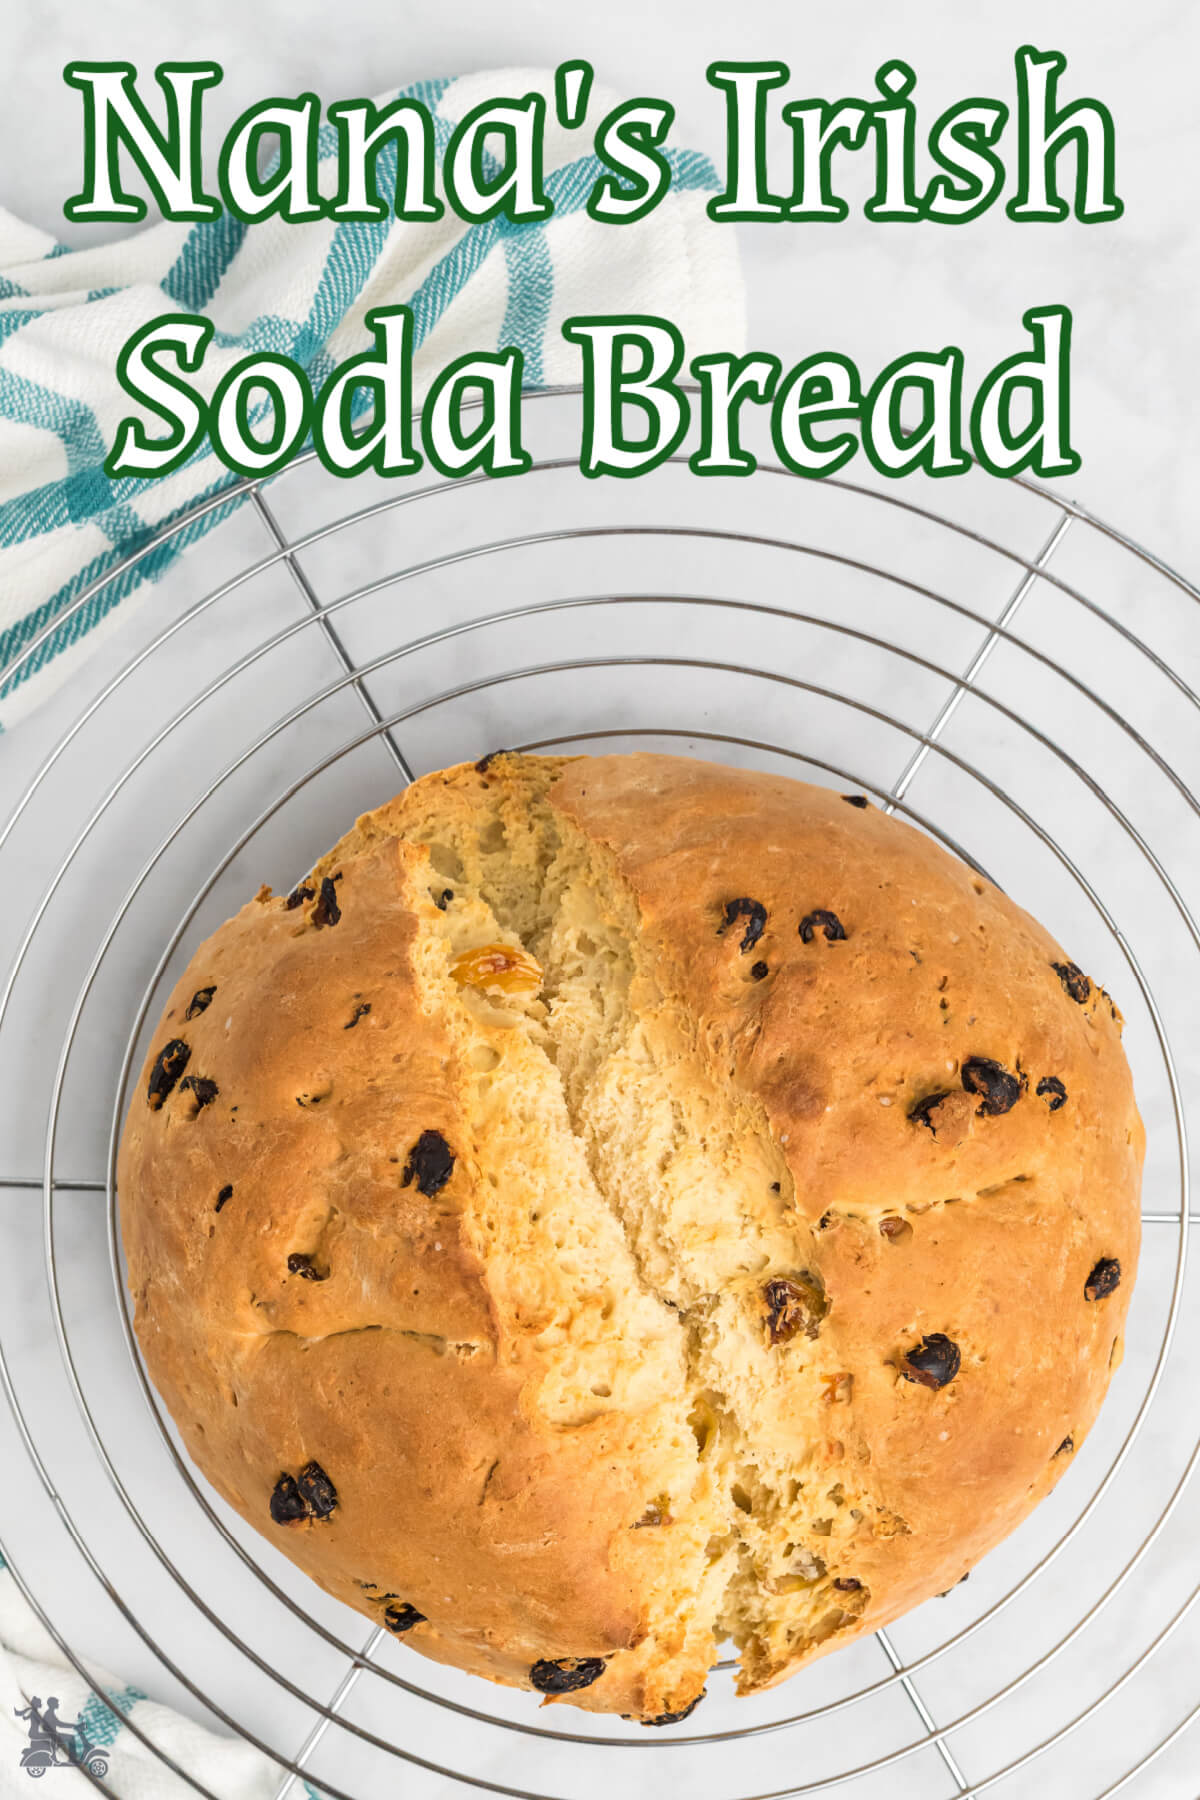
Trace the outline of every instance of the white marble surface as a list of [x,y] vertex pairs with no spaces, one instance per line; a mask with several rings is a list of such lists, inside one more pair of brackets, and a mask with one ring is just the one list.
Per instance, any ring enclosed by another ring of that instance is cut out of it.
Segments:
[[[86,8],[9,0],[0,202],[75,242],[86,236],[55,217],[77,174],[76,104],[58,74],[68,57],[217,56],[228,72],[212,114],[226,120],[257,95],[314,86],[330,99],[445,71],[589,55],[610,84],[677,100],[680,139],[719,149],[719,112],[702,76],[712,56],[784,56],[804,92],[854,92],[887,55],[910,59],[935,102],[1007,89],[1011,51],[1025,39],[1068,52],[1075,80],[1117,112],[1125,218],[1115,227],[1016,227],[999,218],[953,232],[863,225],[745,230],[753,341],[786,357],[835,346],[873,367],[917,343],[956,342],[988,364],[1008,350],[1024,305],[1065,299],[1076,308],[1076,436],[1085,460],[1071,492],[1195,576],[1199,559],[1190,499],[1200,458],[1193,399],[1197,241],[1186,185],[1200,142],[1189,82],[1197,35],[1191,7],[1040,4],[974,15],[944,4],[824,8],[613,5],[602,21],[557,4],[406,9],[384,4],[210,4],[204,11],[102,0]],[[866,497],[790,483],[698,484],[668,472],[650,482],[599,487],[556,475],[490,492],[452,493],[313,545],[303,561],[321,599],[498,531],[668,520],[781,534],[889,569],[909,586],[789,552],[650,538],[543,546],[410,579],[342,610],[338,625],[360,663],[419,633],[510,605],[590,592],[719,595],[811,614],[812,623],[644,603],[479,630],[381,670],[376,695],[399,712],[437,691],[534,661],[630,653],[747,663],[762,675],[600,671],[507,684],[415,715],[399,729],[417,767],[539,735],[648,728],[752,736],[886,792],[940,703],[1016,584],[1012,561]],[[63,1069],[54,1172],[79,1182],[105,1178],[115,1082],[143,993],[176,926],[248,822],[361,729],[362,715],[344,690],[273,736],[278,720],[336,674],[283,569],[269,567],[193,621],[187,606],[269,550],[261,525],[245,512],[197,551],[98,652],[83,678],[4,742],[4,812],[91,699],[168,624],[180,629],[113,693],[65,751],[0,857],[14,901],[0,910],[0,969],[9,966],[44,886],[67,861],[0,1025],[0,1178],[41,1176],[48,1099],[76,1000],[79,1030]],[[984,780],[939,755],[913,783],[912,806],[1036,910],[1121,1000],[1151,1142],[1146,1206],[1170,1211],[1180,1196],[1172,1096],[1156,1032],[1168,1034],[1184,1108],[1200,1118],[1197,950],[1154,869],[1104,801],[1121,808],[1185,894],[1198,888],[1200,825],[1161,766],[1103,710],[1123,712],[1182,780],[1200,787],[1195,713],[1172,680],[1062,590],[1041,582],[979,684],[944,739]],[[1126,1362],[1098,1429],[1054,1498],[960,1590],[895,1627],[897,1648],[920,1659],[987,1614],[1081,1516],[1144,1406],[1142,1427],[1085,1524],[1024,1593],[916,1676],[939,1722],[980,1706],[1040,1657],[1047,1665],[953,1737],[968,1778],[983,1782],[1128,1677],[1105,1711],[988,1792],[1009,1800],[1096,1800],[1200,1700],[1200,1619],[1186,1619],[1168,1647],[1134,1668],[1200,1579],[1190,1495],[1101,1614],[1085,1623],[1169,1502],[1200,1434],[1196,1275],[1177,1276],[1177,1231],[1151,1225]],[[60,1192],[49,1226],[79,1396],[72,1392],[47,1297],[41,1194],[0,1191],[0,1336],[33,1439],[84,1546],[179,1672],[281,1754],[296,1749],[313,1716],[271,1671],[318,1697],[333,1693],[345,1658],[245,1573],[236,1550],[199,1511],[148,1412],[123,1344],[108,1265],[102,1195]],[[346,1709],[356,1725],[485,1781],[581,1800],[612,1790],[713,1800],[816,1782],[887,1756],[919,1730],[897,1688],[740,1748],[586,1752],[464,1722],[386,1680],[364,1676]],[[0,1537],[79,1650],[193,1712],[202,1706],[113,1603],[52,1511],[6,1408],[0,1406]],[[364,745],[283,803],[200,902],[173,962],[262,878],[283,885],[395,776],[378,745]],[[1052,567],[1146,639],[1167,670],[1200,688],[1200,635],[1193,601],[1112,545],[1075,526]],[[977,477],[903,492],[1032,557],[1054,519],[1047,503]],[[871,1643],[825,1662],[771,1698],[736,1704],[719,1677],[703,1717],[708,1730],[811,1711],[887,1674]],[[469,1789],[401,1766],[335,1727],[312,1761],[313,1775],[359,1796],[449,1800]],[[538,1723],[527,1701],[430,1668],[390,1645],[383,1667],[448,1700]],[[940,1800],[954,1785],[929,1748],[845,1787],[872,1800]],[[311,531],[346,508],[345,488],[302,469],[275,486],[271,500],[289,534]],[[1133,1800],[1194,1800],[1200,1783],[1200,1727],[1124,1788]],[[81,1420],[82,1395],[131,1502],[194,1590],[236,1634],[231,1644],[176,1584],[130,1516]],[[202,703],[145,768],[131,759],[183,703],[274,633],[291,634]],[[267,1572],[325,1631],[359,1645],[364,1626],[272,1559]],[[565,449],[576,426],[554,403],[538,410],[533,449]],[[1136,966],[1038,829],[1055,838],[1111,913]],[[217,1509],[236,1542],[261,1561],[262,1543]],[[1177,1343],[1153,1384],[1176,1295]],[[1034,649],[1089,685],[1102,706],[1029,652]],[[204,800],[234,754],[263,743]],[[131,769],[95,831],[87,819]],[[1046,746],[1058,739],[1084,775]]]

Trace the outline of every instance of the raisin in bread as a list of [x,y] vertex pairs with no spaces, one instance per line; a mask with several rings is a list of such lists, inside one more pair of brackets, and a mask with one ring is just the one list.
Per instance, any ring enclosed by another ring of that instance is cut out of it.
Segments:
[[141,1350],[193,1459],[226,1500],[322,1586],[432,1658],[583,1706],[662,1723],[695,1705],[724,1637],[737,1648],[744,1692],[766,1686],[953,1584],[1055,1485],[1093,1421],[1118,1358],[1137,1257],[1142,1136],[1114,1004],[1025,912],[926,838],[855,797],[703,762],[649,755],[547,759],[503,754],[428,777],[361,821],[288,897],[263,892],[198,949],[158,1025],[130,1108],[119,1164],[122,1227]]

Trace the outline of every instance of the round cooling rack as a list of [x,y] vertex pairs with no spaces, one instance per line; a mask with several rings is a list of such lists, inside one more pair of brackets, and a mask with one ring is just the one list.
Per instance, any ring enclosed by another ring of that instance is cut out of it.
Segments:
[[[1194,1528],[1200,1452],[1200,1307],[1189,1262],[1189,1121],[1200,1104],[1200,932],[1188,902],[1200,872],[1200,592],[1072,502],[1021,480],[803,482],[765,461],[751,480],[696,481],[681,457],[640,482],[587,483],[577,470],[578,392],[559,388],[528,396],[533,469],[516,481],[337,482],[309,456],[274,478],[213,497],[167,527],[73,604],[80,621],[132,590],[144,564],[163,575],[116,629],[93,632],[66,685],[5,737],[0,912],[0,1350],[3,1556],[46,1631],[99,1697],[114,1688],[106,1671],[274,1759],[279,1800],[314,1789],[336,1800],[494,1793],[529,1800],[659,1800],[759,1800],[844,1791],[878,1800],[971,1796],[1196,1800],[1200,1771],[1200,1546]],[[1119,1003],[1149,1140],[1143,1254],[1122,1366],[1100,1420],[1052,1497],[960,1587],[766,1694],[738,1700],[726,1662],[691,1720],[661,1731],[557,1708],[428,1663],[318,1590],[227,1508],[191,1467],[137,1357],[116,1229],[114,1160],[130,1082],[164,997],[196,943],[263,882],[288,888],[352,818],[421,772],[501,746],[534,749],[668,748],[862,791],[940,841],[1033,910]],[[221,1796],[216,1778],[185,1773],[136,1709],[127,1729],[182,1793]]]

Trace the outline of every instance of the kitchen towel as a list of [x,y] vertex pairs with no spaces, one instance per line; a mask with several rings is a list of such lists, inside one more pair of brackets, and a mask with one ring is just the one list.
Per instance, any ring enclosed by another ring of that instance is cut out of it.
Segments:
[[[0,1795],[6,1800],[31,1800],[30,1780],[49,1776],[57,1800],[82,1800],[97,1793],[95,1779],[123,1800],[194,1800],[206,1791],[221,1800],[274,1800],[287,1780],[286,1770],[244,1740],[215,1733],[93,1666],[90,1670],[93,1686],[74,1668],[28,1604],[12,1574],[0,1558]],[[290,1800],[322,1800],[315,1790],[298,1778],[289,1789]]]
[[[522,350],[527,385],[577,380],[579,351],[561,336],[561,321],[575,313],[652,313],[678,324],[689,354],[743,347],[744,300],[734,232],[707,219],[706,202],[720,184],[710,160],[688,149],[666,149],[673,179],[666,197],[643,219],[618,225],[592,220],[584,205],[604,167],[591,152],[590,127],[566,129],[556,121],[552,72],[517,70],[422,82],[402,91],[430,109],[439,157],[458,121],[489,97],[546,95],[545,186],[555,211],[544,223],[515,225],[503,217],[469,225],[447,209],[439,221],[245,222],[230,214],[197,225],[162,222],[103,247],[72,250],[0,211],[0,730],[9,727],[72,672],[94,644],[172,563],[241,501],[218,502],[131,567],[105,579],[164,525],[239,482],[204,442],[185,465],[165,477],[109,479],[102,467],[119,423],[132,409],[114,374],[119,350],[135,330],[168,311],[204,315],[216,325],[201,384],[210,392],[229,364],[258,349],[285,353],[305,366],[316,387],[341,360],[369,346],[363,315],[374,305],[405,303],[414,311],[414,372],[418,396],[433,374],[460,354],[514,345]],[[336,134],[321,126],[319,188],[334,192]],[[378,191],[390,195],[396,156],[394,143],[378,156]],[[618,99],[596,88],[587,115],[597,121]]]

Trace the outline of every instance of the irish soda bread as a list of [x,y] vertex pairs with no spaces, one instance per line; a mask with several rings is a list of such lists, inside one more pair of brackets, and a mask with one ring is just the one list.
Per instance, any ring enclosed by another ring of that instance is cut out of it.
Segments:
[[549,760],[503,753],[426,778],[360,822],[289,896],[263,891],[198,949],[158,1025],[130,1107],[119,1168],[122,1224],[140,1346],[192,1458],[227,1501],[322,1586],[432,1658],[584,1706],[662,1724],[693,1707],[725,1636],[740,1653],[742,1690],[762,1688],[957,1582],[1059,1479],[1092,1423],[1119,1357],[1137,1257],[1142,1136],[1113,1002],[1026,913],[923,836],[856,797],[697,761],[649,755]]

